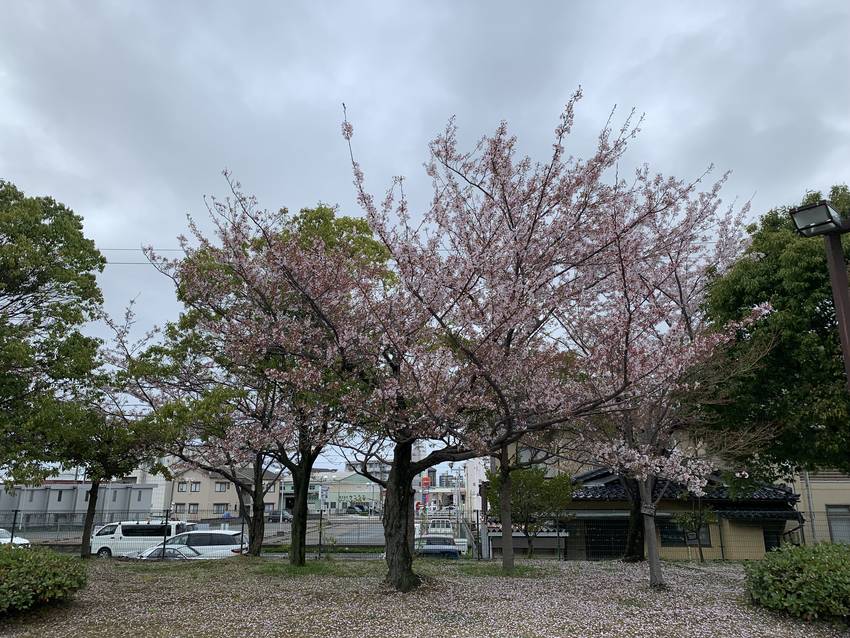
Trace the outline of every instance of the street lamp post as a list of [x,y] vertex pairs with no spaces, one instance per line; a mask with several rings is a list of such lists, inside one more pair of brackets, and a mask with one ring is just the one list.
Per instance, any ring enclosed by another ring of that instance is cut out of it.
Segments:
[[797,232],[805,237],[823,236],[826,249],[827,260],[845,371],[845,380],[850,393],[850,287],[848,283],[847,269],[843,254],[840,235],[850,231],[850,220],[844,218],[826,201],[822,201],[793,209],[790,213]]

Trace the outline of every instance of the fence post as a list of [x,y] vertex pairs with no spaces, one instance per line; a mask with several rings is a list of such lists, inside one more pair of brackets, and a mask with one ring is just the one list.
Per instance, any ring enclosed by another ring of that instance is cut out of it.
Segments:
[[11,528],[11,533],[10,546],[14,547],[14,540],[17,520],[18,514],[17,508],[13,513],[12,523]]
[[323,530],[323,512],[320,508],[319,524],[318,533],[318,559],[321,559],[322,550]]
[[166,556],[166,545],[170,523],[169,521],[170,509],[164,512],[163,518],[164,522],[163,529],[163,539],[161,555],[161,560],[165,560]]
[[561,521],[560,517],[556,517],[556,534],[557,556],[557,560],[560,561],[562,560],[561,543],[561,537],[560,533]]
[[240,515],[241,526],[240,539],[240,555],[242,555],[244,546],[244,542],[245,520],[245,512],[241,510]]
[[480,511],[475,509],[476,519],[476,527],[477,541],[476,545],[477,553],[477,560],[481,561],[482,555],[483,541],[480,520]]

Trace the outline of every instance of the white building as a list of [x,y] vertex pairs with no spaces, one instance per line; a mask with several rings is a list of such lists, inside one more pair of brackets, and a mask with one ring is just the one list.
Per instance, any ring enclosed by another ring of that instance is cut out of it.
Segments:
[[464,468],[464,476],[465,496],[464,513],[468,520],[474,520],[475,516],[475,512],[483,510],[482,500],[480,494],[480,489],[481,483],[487,480],[486,474],[487,462],[486,458],[476,458],[465,461]]

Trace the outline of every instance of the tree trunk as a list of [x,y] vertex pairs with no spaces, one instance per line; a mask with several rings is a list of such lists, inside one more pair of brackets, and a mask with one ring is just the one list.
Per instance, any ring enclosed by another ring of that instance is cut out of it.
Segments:
[[252,556],[259,556],[260,552],[263,548],[263,537],[266,532],[266,509],[263,500],[263,493],[261,489],[259,493],[255,490],[251,502],[251,515],[248,520],[248,554]]
[[91,539],[97,503],[100,484],[100,480],[92,479],[89,495],[82,533],[81,558],[89,558],[91,554]]
[[306,558],[306,532],[307,528],[309,479],[310,473],[309,469],[292,472],[293,488],[295,496],[292,514],[293,516],[291,528],[291,541],[289,555],[289,561],[291,565],[304,566]]
[[705,561],[701,539],[701,533],[702,525],[698,525],[696,531],[696,537],[699,555],[700,563],[704,563]]
[[533,556],[533,547],[534,537],[527,532],[525,532],[525,535],[527,543],[527,547],[526,558],[531,559]]
[[396,443],[386,487],[383,519],[386,549],[386,559],[388,571],[385,581],[399,591],[407,592],[421,584],[421,579],[412,571],[413,554],[412,550],[414,529],[413,521],[414,493],[412,486],[412,442]]
[[637,481],[633,479],[624,479],[627,495],[629,496],[630,506],[628,529],[625,551],[623,558],[624,562],[641,562],[645,560],[644,532],[644,526],[641,513],[641,500]]
[[[657,588],[666,588],[662,573],[656,533],[655,518],[654,513],[643,513],[644,534],[646,542],[650,574],[650,587]],[[653,479],[649,478],[639,482],[641,502],[645,505],[653,505],[652,495]]]
[[264,500],[265,494],[264,485],[265,481],[264,470],[264,455],[258,454],[254,457],[253,467],[252,488],[249,493],[251,497],[250,515],[247,520],[249,531],[248,555],[259,556],[264,542],[265,516],[265,507]]
[[502,531],[502,570],[510,573],[515,568],[513,537],[513,529],[511,507],[511,491],[512,487],[510,459],[507,447],[503,447],[500,456],[499,477],[499,493],[500,519]]

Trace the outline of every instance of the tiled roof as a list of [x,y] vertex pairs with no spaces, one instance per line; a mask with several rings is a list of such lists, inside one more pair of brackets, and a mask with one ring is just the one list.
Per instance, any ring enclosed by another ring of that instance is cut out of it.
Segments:
[[[709,485],[703,498],[707,501],[726,501],[735,502],[758,501],[763,502],[768,501],[788,503],[797,502],[798,496],[783,486],[776,486],[772,485],[759,487],[747,493],[737,494],[732,498],[727,487],[718,485],[714,486]],[[619,483],[611,483],[604,485],[599,485],[580,487],[573,495],[573,501],[626,501],[627,497],[624,487]],[[665,489],[663,499],[688,498],[688,493],[684,488],[670,483]],[[664,482],[657,482],[652,496],[657,499],[664,488]]]

